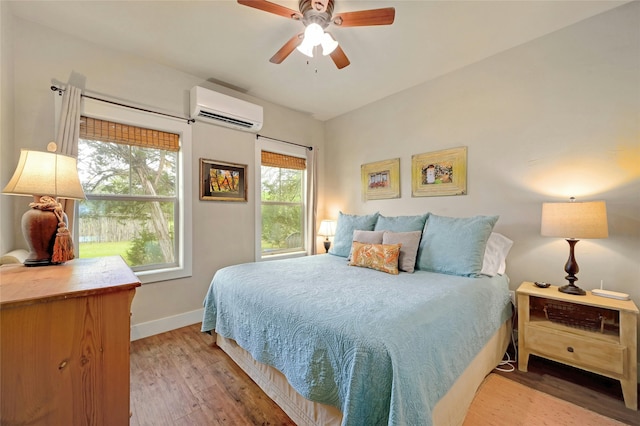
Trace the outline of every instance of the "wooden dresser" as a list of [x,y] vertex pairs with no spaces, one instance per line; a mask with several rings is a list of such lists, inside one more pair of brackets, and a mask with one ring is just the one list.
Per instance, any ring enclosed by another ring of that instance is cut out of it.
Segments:
[[0,417],[2,425],[128,425],[130,414],[130,371],[129,356],[130,334],[130,309],[135,290],[140,284],[137,277],[119,256],[91,259],[76,259],[65,264],[40,267],[26,267],[22,265],[5,265],[0,268]]

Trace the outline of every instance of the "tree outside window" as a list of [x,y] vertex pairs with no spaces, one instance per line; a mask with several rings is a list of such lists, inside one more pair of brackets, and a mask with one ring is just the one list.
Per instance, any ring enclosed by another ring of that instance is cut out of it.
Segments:
[[[79,144],[78,169],[87,199],[79,204],[79,257],[84,258],[111,255],[121,255],[134,270],[143,270],[176,265],[176,222],[178,202],[177,192],[177,151],[157,148],[155,142],[158,132],[109,122],[102,122],[94,127],[103,127],[109,131],[97,132],[81,128],[81,137]],[[123,137],[122,128],[129,133]],[[178,134],[174,138],[177,149]],[[91,123],[93,119],[82,117]]]
[[262,256],[305,250],[305,237],[304,233],[305,213],[305,185],[306,163],[304,159],[263,151],[261,173],[261,220],[262,224],[261,241]]

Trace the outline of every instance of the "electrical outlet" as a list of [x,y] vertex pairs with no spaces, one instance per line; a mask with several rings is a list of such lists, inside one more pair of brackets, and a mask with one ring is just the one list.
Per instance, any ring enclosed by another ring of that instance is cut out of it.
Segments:
[[515,291],[511,290],[510,289],[510,294],[511,300],[513,305],[516,306],[516,298]]

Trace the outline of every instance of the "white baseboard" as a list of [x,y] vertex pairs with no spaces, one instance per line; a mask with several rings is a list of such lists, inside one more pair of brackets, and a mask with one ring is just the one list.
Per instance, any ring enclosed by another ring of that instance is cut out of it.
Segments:
[[203,316],[204,308],[176,315],[142,323],[132,325],[131,330],[131,341],[137,340],[183,327],[201,322]]

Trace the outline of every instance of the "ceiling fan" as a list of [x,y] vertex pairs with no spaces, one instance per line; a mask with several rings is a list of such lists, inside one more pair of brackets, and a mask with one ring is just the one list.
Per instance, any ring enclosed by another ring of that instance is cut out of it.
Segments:
[[323,55],[330,55],[338,69],[342,69],[351,63],[339,45],[325,29],[332,24],[339,27],[370,26],[377,25],[389,25],[394,22],[395,12],[394,7],[347,12],[333,16],[334,0],[299,0],[299,12],[265,0],[238,0],[239,4],[251,7],[291,19],[301,21],[305,26],[305,31],[295,35],[280,48],[269,61],[275,64],[280,64],[297,48],[300,52],[312,58],[315,46],[322,46]]

